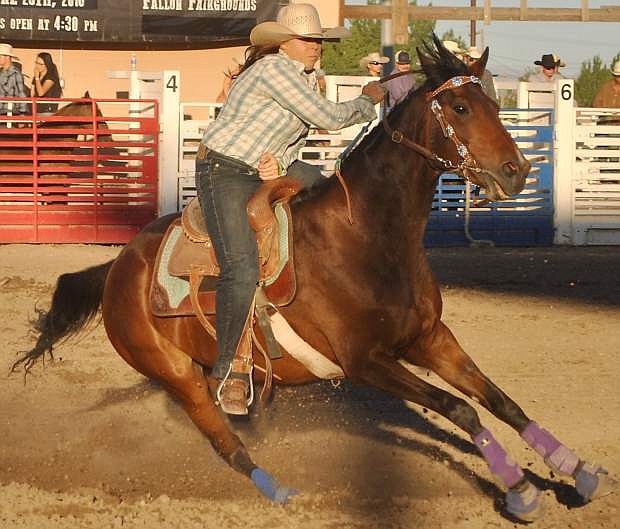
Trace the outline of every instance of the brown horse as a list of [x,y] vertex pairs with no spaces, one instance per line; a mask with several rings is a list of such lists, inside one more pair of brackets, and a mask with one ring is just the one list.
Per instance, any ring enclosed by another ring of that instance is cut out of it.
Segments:
[[[94,140],[108,143],[113,141],[106,122],[101,119],[103,115],[98,105],[86,91],[83,98],[74,100],[58,109],[53,115],[39,118],[35,116],[20,116],[20,121],[12,122],[27,125],[21,128],[0,128],[0,192],[10,200],[16,199],[14,194],[32,190],[36,184],[37,194],[45,199],[47,204],[66,204],[67,192],[45,192],[50,186],[58,188],[62,178],[92,178],[93,172],[86,169],[94,163]],[[97,147],[97,163],[104,165],[111,163],[105,160],[120,156],[119,150],[113,147]],[[56,179],[52,184],[49,179]]]
[[[352,151],[341,168],[351,199],[352,224],[347,218],[343,190],[334,177],[297,196],[292,202],[297,282],[296,297],[280,312],[302,339],[340,367],[348,379],[384,390],[390,394],[436,411],[467,432],[486,460],[492,474],[506,486],[507,512],[528,521],[540,514],[541,494],[483,425],[473,407],[464,400],[425,382],[406,368],[409,363],[433,371],[458,390],[486,407],[498,418],[512,426],[555,472],[575,478],[578,492],[586,501],[610,491],[613,482],[604,469],[584,462],[548,432],[537,425],[473,363],[441,319],[442,303],[438,285],[429,267],[422,241],[438,177],[445,169],[454,169],[486,189],[488,198],[500,199],[521,191],[530,167],[498,119],[498,107],[483,94],[477,78],[484,70],[489,50],[469,69],[437,41],[418,52],[427,82],[403,101]],[[28,369],[59,340],[79,330],[102,308],[106,331],[117,352],[140,373],[157,381],[180,402],[193,421],[230,466],[252,479],[259,490],[273,501],[284,502],[293,492],[256,465],[215,404],[208,374],[216,353],[215,344],[196,318],[157,318],[149,308],[149,289],[158,247],[174,216],[163,217],[148,226],[126,246],[114,261],[59,278],[50,309],[39,321],[40,336],[35,347],[18,361]],[[277,382],[284,384],[299,384],[316,380],[314,374],[286,353],[271,364]],[[256,364],[264,367],[263,358],[257,355]]]
[[[82,98],[74,100],[60,108],[53,115],[40,118],[28,116],[22,116],[14,123],[27,125],[22,128],[0,128],[0,166],[4,166],[3,173],[10,172],[10,167],[15,167],[14,173],[29,175],[46,166],[67,166],[76,160],[76,149],[82,145],[89,148],[89,141],[79,141],[80,136],[93,136],[96,131],[99,141],[112,141],[111,135],[107,133],[108,127],[106,122],[100,119],[103,113],[87,91]],[[84,151],[77,158],[84,158]],[[27,171],[30,166],[33,171]]]

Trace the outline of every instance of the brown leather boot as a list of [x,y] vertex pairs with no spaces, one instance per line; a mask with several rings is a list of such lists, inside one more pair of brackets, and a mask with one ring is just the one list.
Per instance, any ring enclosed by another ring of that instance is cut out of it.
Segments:
[[226,376],[220,383],[217,390],[216,396],[222,410],[227,414],[240,415],[248,415],[248,408],[252,403],[254,399],[254,392],[252,379],[253,361],[252,357],[251,316],[249,316],[229,371]]
[[248,376],[241,377],[237,375],[233,379],[230,375],[220,383],[217,393],[217,398],[222,410],[227,414],[236,415],[247,415],[249,406],[253,400],[253,396],[250,391],[251,383]]

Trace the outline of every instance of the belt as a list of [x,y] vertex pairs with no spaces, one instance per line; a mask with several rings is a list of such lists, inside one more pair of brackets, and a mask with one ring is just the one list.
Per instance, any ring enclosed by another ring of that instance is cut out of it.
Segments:
[[205,144],[201,142],[199,145],[196,158],[196,161],[202,161],[206,160],[207,156],[211,150]]
[[202,141],[199,145],[196,158],[196,162],[200,163],[204,162],[208,159],[216,159],[228,164],[247,170],[250,173],[258,174],[258,170],[246,163],[233,157],[227,156],[207,147]]

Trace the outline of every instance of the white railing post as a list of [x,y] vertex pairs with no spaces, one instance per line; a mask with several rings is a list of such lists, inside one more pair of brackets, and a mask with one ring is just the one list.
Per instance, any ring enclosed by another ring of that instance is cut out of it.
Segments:
[[554,244],[574,244],[574,235],[573,231],[574,207],[573,176],[575,167],[575,120],[574,97],[574,81],[570,79],[561,79],[556,81],[555,94],[554,159],[554,221],[555,231]]
[[180,72],[167,70],[163,72],[161,105],[160,112],[160,128],[161,136],[159,156],[159,216],[177,212],[177,184],[179,175],[178,156],[179,137],[180,77]]

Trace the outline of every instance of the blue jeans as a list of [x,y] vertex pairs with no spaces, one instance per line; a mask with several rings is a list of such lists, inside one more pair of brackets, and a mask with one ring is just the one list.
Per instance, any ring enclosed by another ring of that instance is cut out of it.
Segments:
[[[199,200],[220,267],[220,274],[216,283],[216,324],[218,356],[211,375],[218,379],[223,379],[228,371],[242,334],[259,278],[259,268],[255,233],[249,225],[246,208],[249,199],[261,185],[257,170],[242,162],[210,151],[204,160],[196,162],[196,182]],[[321,177],[319,170],[302,162],[296,162],[291,166],[290,175],[299,178],[305,186],[310,186]]]

